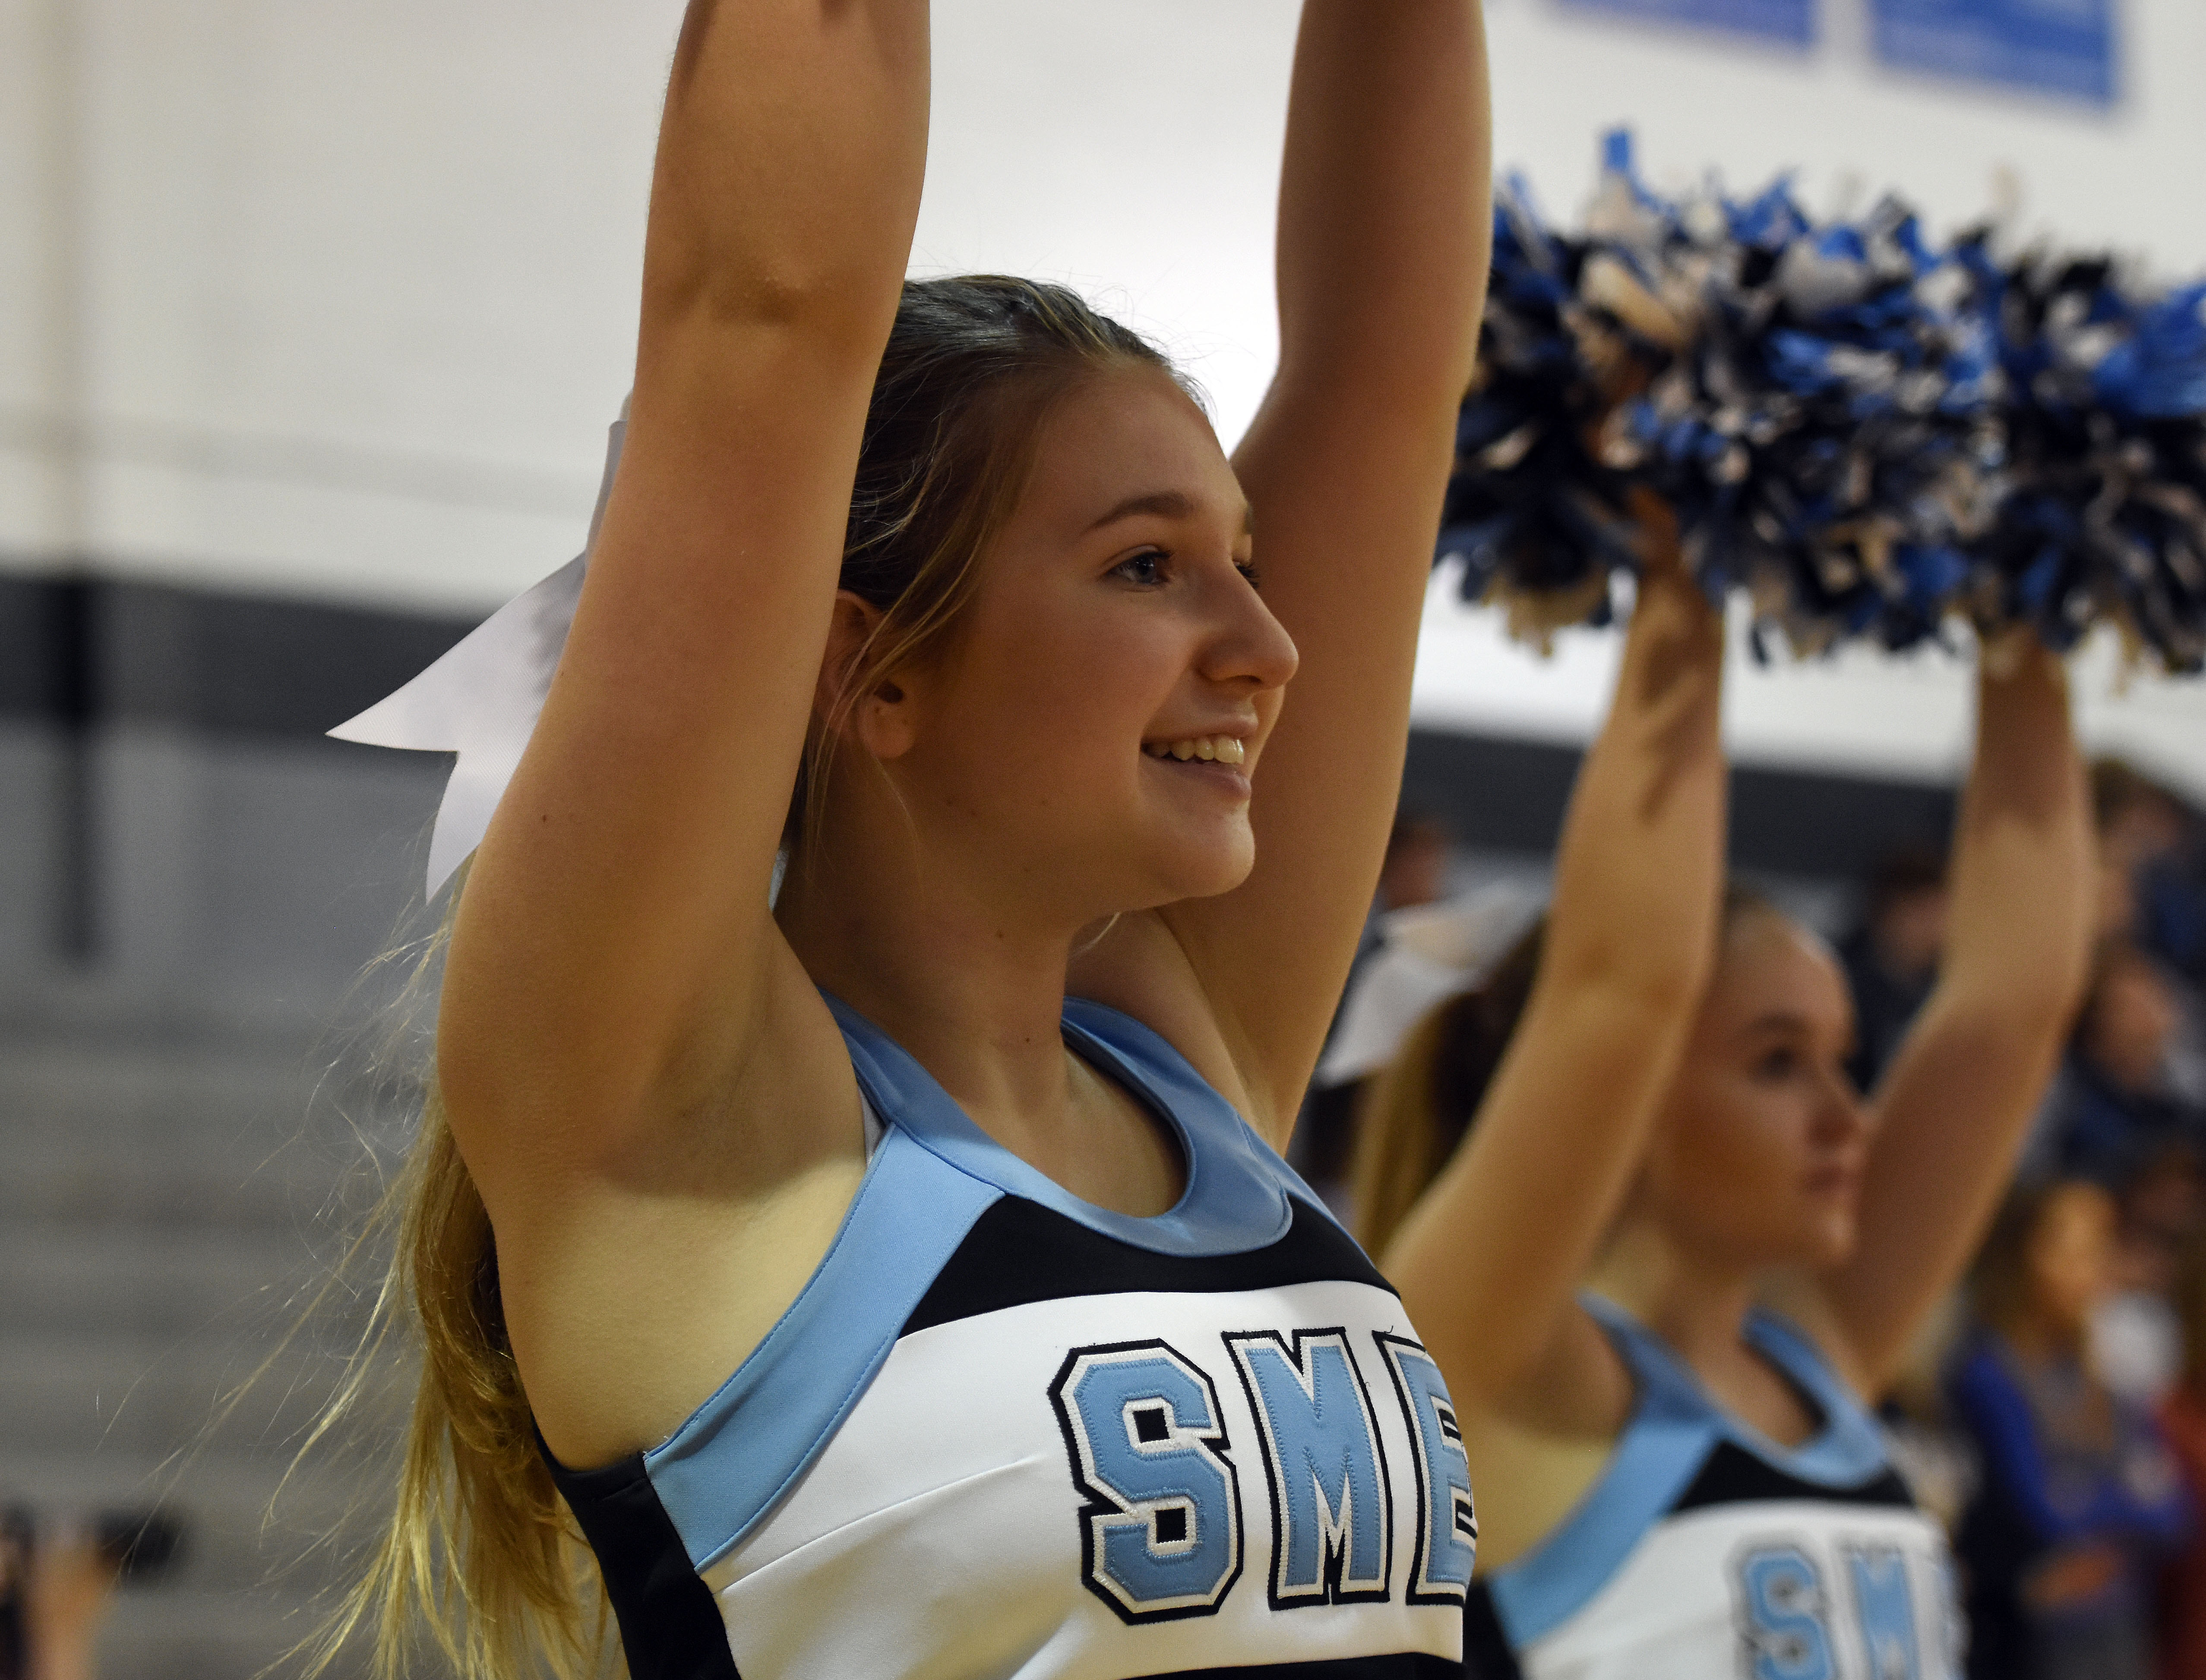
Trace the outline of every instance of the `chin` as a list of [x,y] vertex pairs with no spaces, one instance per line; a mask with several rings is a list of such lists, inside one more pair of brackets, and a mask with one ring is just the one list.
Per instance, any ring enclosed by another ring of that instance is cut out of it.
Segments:
[[1818,1270],[1842,1266],[1854,1256],[1857,1245],[1857,1222],[1851,1207],[1839,1215],[1826,1212],[1815,1220],[1810,1229],[1808,1264]]
[[1255,865],[1255,838],[1244,819],[1210,834],[1197,837],[1181,834],[1168,837],[1149,850],[1153,867],[1146,873],[1157,885],[1148,909],[1185,900],[1216,897],[1237,889],[1247,880]]

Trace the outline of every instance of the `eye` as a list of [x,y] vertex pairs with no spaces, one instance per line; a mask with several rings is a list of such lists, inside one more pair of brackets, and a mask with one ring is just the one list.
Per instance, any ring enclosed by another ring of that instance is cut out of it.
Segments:
[[1150,549],[1142,551],[1118,563],[1112,569],[1112,575],[1142,587],[1157,587],[1166,581],[1166,569],[1172,557],[1162,550]]
[[1261,574],[1253,561],[1237,561],[1235,563],[1236,569],[1252,589],[1261,591]]
[[1751,1065],[1753,1077],[1762,1082],[1779,1082],[1793,1077],[1802,1070],[1803,1061],[1796,1049],[1787,1045],[1766,1049],[1756,1057]]

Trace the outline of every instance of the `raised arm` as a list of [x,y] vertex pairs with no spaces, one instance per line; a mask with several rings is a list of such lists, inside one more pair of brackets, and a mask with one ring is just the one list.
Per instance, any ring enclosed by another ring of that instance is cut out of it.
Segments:
[[1726,771],[1718,734],[1722,643],[1720,619],[1672,559],[1643,582],[1609,718],[1579,772],[1558,853],[1555,890],[1534,992],[1464,1146],[1406,1219],[1382,1260],[1462,1408],[1498,1411],[1524,1393],[1588,1395],[1589,1385],[1621,1379],[1573,1293],[1630,1183],[1651,1122],[1677,1068],[1716,954],[1724,867]]
[[1825,1281],[1821,1295],[1839,1351],[1851,1357],[1855,1379],[1873,1393],[1895,1373],[1923,1316],[1953,1284],[1981,1237],[2055,1064],[2085,978],[2091,913],[2092,851],[2084,773],[2072,733],[2065,677],[2058,659],[2030,638],[1989,649],[1980,670],[1976,761],[1961,804],[1952,857],[1947,944],[1936,985],[1873,1099],[1879,1130],[1867,1165],[1854,1258]]
[[[604,1170],[635,1133],[725,1098],[754,1042],[790,1043],[766,1020],[777,974],[795,967],[767,918],[767,887],[825,644],[866,402],[898,296],[921,179],[928,91],[925,0],[695,0],[683,25],[665,110],[651,197],[635,384],[626,446],[560,669],[530,747],[479,852],[456,916],[439,1027],[440,1077],[456,1134],[496,1216],[518,1177],[534,1206],[546,1183]],[[823,1127],[850,1117],[823,1103],[812,1105]]]
[[[1233,462],[1254,511],[1255,552],[1264,596],[1299,648],[1301,665],[1254,777],[1255,873],[1235,894],[1174,906],[1165,919],[1219,1028],[1255,1119],[1283,1143],[1344,978],[1374,885],[1404,760],[1411,668],[1459,402],[1470,375],[1488,261],[1491,167],[1482,22],[1479,0],[1306,0],[1294,68],[1279,222],[1279,366],[1273,389]],[[1171,1000],[1138,998],[1140,1012],[1173,1033]]]

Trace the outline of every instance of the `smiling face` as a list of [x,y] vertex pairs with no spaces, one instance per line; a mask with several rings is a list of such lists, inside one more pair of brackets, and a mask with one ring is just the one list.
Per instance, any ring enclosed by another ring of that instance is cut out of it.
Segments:
[[1192,401],[1158,370],[1130,366],[1097,372],[1052,408],[1037,435],[1028,487],[981,562],[977,587],[947,648],[898,682],[906,733],[889,766],[899,795],[931,839],[930,856],[958,859],[1046,914],[1077,926],[1099,916],[1227,891],[1245,878],[1255,855],[1248,809],[1262,748],[1296,664],[1295,649],[1255,589],[1249,509],[1209,423]]
[[1843,1068],[1854,1028],[1850,996],[1838,966],[1821,941],[1774,910],[1749,908],[1731,918],[1722,956],[1652,1137],[1641,1183],[1642,1206],[1684,1246],[1726,1266],[1833,1265],[1851,1253],[1869,1129],[1865,1111]]

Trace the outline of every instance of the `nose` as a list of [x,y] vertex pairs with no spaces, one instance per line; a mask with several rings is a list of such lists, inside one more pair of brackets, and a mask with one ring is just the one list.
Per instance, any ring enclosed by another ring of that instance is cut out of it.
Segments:
[[1851,1146],[1861,1141],[1870,1127],[1869,1111],[1842,1069],[1827,1069],[1822,1078],[1812,1123],[1811,1135],[1815,1144],[1828,1149]]
[[1205,640],[1198,668],[1207,681],[1260,693],[1283,688],[1297,670],[1300,656],[1291,639],[1259,594],[1237,570],[1219,589],[1215,629]]

